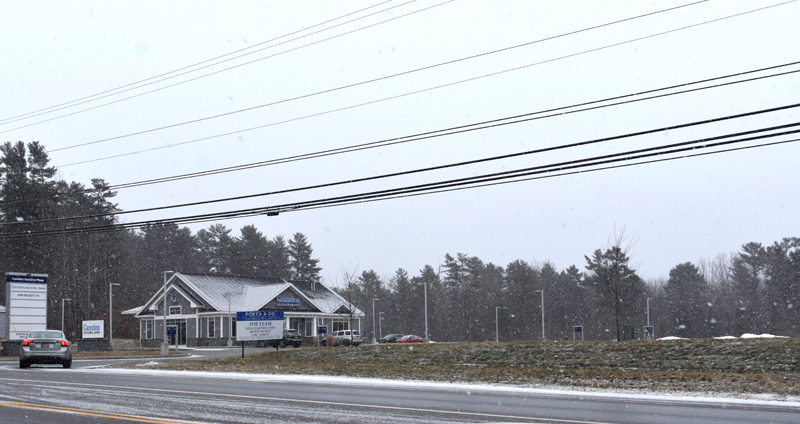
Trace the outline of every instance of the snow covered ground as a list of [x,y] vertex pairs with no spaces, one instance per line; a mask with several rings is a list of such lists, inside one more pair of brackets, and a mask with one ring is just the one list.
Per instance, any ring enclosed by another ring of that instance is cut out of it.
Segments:
[[[770,334],[766,334],[755,335],[757,334],[744,333],[738,338],[743,339],[765,339],[788,338],[785,336],[778,336]],[[668,336],[660,338],[656,339],[657,340],[667,341],[672,340],[688,340],[684,338],[672,336]],[[738,339],[734,336],[721,336],[719,337],[714,337],[715,340],[729,340]]]

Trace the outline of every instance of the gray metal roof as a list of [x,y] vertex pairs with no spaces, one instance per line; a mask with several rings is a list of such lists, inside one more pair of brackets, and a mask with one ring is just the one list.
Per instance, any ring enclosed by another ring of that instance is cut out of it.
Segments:
[[[340,296],[320,283],[301,282],[295,281],[291,282],[278,278],[257,278],[234,276],[195,274],[187,274],[176,272],[169,279],[168,285],[174,285],[177,279],[183,282],[186,287],[192,291],[211,309],[222,311],[232,310],[241,311],[250,311],[257,310],[288,289],[292,289],[321,312],[330,314],[334,313],[342,306],[348,307],[348,302]],[[157,292],[143,307],[133,308],[124,312],[132,312],[137,309],[141,312],[148,305],[152,304],[161,298],[163,292]],[[363,316],[363,312],[353,307],[356,315]]]
[[297,281],[291,281],[292,284],[306,295],[321,310],[327,313],[333,313],[342,306],[352,309],[356,316],[364,316],[364,312],[358,309],[355,305],[351,305],[348,301],[335,292],[320,283],[305,282]]

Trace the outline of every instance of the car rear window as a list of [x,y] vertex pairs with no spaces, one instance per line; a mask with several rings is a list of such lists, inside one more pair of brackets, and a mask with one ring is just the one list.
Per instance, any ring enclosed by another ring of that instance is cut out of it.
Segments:
[[63,333],[59,331],[35,331],[29,333],[28,338],[34,339],[35,338],[51,338],[55,339],[64,338]]

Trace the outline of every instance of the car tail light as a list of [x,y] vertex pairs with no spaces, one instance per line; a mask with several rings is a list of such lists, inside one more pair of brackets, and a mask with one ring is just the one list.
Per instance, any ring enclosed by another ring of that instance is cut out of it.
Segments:
[[22,342],[22,346],[28,346],[34,341],[31,339],[27,339]]
[[58,340],[58,343],[60,343],[62,347],[66,347],[68,346],[68,342],[64,340]]

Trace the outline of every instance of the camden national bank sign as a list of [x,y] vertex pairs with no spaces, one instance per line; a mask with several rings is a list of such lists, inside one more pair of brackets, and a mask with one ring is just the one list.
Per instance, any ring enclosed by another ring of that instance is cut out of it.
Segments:
[[47,326],[47,274],[33,274],[6,272],[6,289],[8,328],[8,340],[15,340],[25,339],[30,331],[46,330]]

